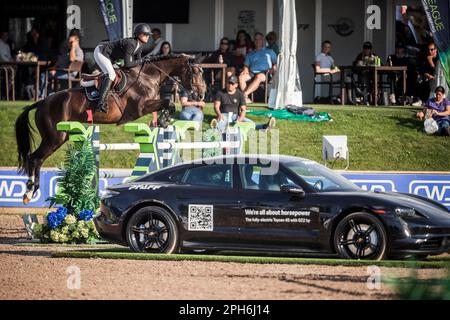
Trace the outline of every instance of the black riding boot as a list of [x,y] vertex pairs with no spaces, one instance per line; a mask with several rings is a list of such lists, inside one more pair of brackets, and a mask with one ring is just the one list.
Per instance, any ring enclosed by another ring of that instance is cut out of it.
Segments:
[[100,97],[98,102],[97,105],[96,111],[98,111],[106,113],[108,112],[107,97],[110,89],[113,82],[109,77],[105,77],[102,82],[100,91],[99,95]]

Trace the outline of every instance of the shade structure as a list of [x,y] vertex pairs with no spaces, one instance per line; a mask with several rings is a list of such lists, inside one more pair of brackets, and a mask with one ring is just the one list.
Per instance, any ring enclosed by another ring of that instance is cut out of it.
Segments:
[[275,74],[274,81],[274,88],[270,91],[269,107],[275,109],[282,109],[291,104],[299,106],[303,105],[302,95],[299,72],[296,55],[297,51],[297,24],[295,4],[295,0],[279,0],[280,24],[280,52],[277,60],[278,70]]

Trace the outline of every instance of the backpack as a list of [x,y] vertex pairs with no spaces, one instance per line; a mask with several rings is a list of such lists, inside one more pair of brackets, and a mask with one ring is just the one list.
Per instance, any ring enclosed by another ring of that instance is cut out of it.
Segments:
[[299,106],[293,105],[287,105],[286,108],[289,112],[296,114],[304,115],[309,116],[313,116],[315,115],[315,111],[314,108],[308,107]]

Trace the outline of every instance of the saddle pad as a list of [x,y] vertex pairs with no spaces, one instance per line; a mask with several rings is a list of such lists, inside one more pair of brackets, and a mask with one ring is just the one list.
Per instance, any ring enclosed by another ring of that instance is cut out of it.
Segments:
[[96,87],[94,86],[84,87],[85,91],[85,94],[88,100],[91,101],[97,101],[100,97],[100,93]]

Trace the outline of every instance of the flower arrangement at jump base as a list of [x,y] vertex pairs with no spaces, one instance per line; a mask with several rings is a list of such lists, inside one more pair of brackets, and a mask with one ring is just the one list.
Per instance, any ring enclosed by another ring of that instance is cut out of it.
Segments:
[[57,205],[56,211],[51,211],[46,214],[42,224],[36,224],[32,227],[34,236],[44,242],[69,243],[93,243],[100,239],[94,224],[93,219],[95,212],[99,205],[99,198],[97,195],[97,187],[98,183],[97,179],[93,182],[96,177],[96,169],[95,158],[90,139],[86,139],[70,145],[66,153],[66,158],[63,165],[60,169],[58,181],[58,190],[56,195],[47,199],[50,203],[50,207]]

